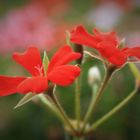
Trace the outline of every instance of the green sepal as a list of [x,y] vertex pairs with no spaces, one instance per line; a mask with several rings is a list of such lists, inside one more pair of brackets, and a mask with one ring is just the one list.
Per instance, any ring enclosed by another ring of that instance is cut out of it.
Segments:
[[46,51],[44,51],[43,61],[44,73],[46,77],[46,72],[49,64],[49,60],[47,56]]
[[124,37],[120,42],[120,43],[118,47],[120,49],[124,48],[125,46],[126,41]]
[[67,45],[72,46],[72,43],[70,41],[70,32],[68,31],[66,31],[66,41]]
[[36,98],[38,95],[37,94],[29,93],[25,95],[17,104],[14,108],[15,109],[20,107],[32,100]]

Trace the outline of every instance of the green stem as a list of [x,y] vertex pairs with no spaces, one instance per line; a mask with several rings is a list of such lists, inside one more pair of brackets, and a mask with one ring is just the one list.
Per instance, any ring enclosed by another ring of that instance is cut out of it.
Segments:
[[65,124],[65,121],[63,117],[58,110],[51,99],[51,98],[48,97],[50,96],[46,97],[44,96],[46,95],[39,95],[38,97],[41,101],[41,102],[52,110],[57,116],[58,118],[59,116],[59,119],[63,121]]
[[59,118],[61,120],[70,127],[71,130],[74,135],[76,132],[74,128],[68,118],[68,117],[61,106],[57,98],[53,92],[53,96],[51,97],[48,96],[48,100],[44,95],[40,95],[39,97],[43,104],[50,108],[50,109],[54,111]]
[[82,132],[84,132],[86,125],[92,114],[95,109],[97,103],[100,99],[103,93],[103,92],[107,85],[109,80],[113,73],[113,71],[110,72],[108,68],[107,70],[104,77],[103,82],[102,82],[100,87],[98,91],[94,97],[91,101],[90,105],[84,119],[83,127],[82,128]]
[[67,115],[63,109],[56,96],[54,92],[53,93],[52,100],[53,100],[56,106],[62,115],[67,125],[67,127],[68,125],[71,130],[73,134],[77,134],[76,130],[75,129],[71,123],[68,116]]
[[79,131],[80,127],[80,119],[81,121],[80,115],[81,117],[81,113],[80,110],[81,112],[81,108],[80,95],[81,95],[80,92],[80,76],[76,81],[75,94],[75,113],[77,121],[77,128]]
[[128,96],[115,107],[110,111],[98,120],[94,123],[93,124],[91,127],[91,130],[90,128],[89,132],[96,129],[96,128],[106,121],[121,109],[135,96],[138,90],[136,88],[135,90],[131,92]]

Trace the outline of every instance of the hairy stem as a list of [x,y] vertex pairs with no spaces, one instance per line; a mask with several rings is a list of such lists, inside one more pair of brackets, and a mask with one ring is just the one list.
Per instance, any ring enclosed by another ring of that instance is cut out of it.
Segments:
[[136,95],[138,91],[136,88],[135,90],[131,92],[128,96],[115,107],[110,111],[98,120],[94,123],[92,125],[90,130],[88,131],[90,131],[94,130],[106,121],[121,109]]
[[61,113],[67,125],[71,130],[74,135],[78,134],[77,133],[75,129],[69,119],[69,118],[62,107],[57,98],[54,92],[53,93],[52,100],[53,100],[60,113]]
[[77,121],[77,129],[79,130],[80,129],[80,125],[81,117],[80,118],[81,114],[81,108],[80,95],[81,95],[80,92],[80,76],[76,81],[75,94],[75,113]]
[[65,121],[63,117],[60,113],[59,111],[54,104],[52,100],[49,96],[41,95],[38,96],[38,97],[42,103],[53,111],[59,118],[61,120],[65,123]]
[[108,83],[110,78],[111,78],[112,75],[115,70],[114,67],[108,67],[110,68],[106,68],[108,69],[106,70],[104,78],[98,91],[94,97],[91,101],[90,105],[84,119],[83,127],[82,128],[82,132],[84,132],[86,125],[90,118],[93,113],[93,112],[95,109],[96,105],[100,99],[102,95],[104,90],[106,87]]

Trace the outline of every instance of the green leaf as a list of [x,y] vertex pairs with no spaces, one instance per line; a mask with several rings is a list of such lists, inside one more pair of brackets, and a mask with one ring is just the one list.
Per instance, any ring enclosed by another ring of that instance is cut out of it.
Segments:
[[15,109],[22,106],[30,101],[38,96],[38,95],[31,93],[29,93],[25,95],[17,104],[14,108]]
[[46,51],[44,51],[43,61],[44,71],[45,76],[46,75],[47,67],[48,69],[49,60],[47,56]]

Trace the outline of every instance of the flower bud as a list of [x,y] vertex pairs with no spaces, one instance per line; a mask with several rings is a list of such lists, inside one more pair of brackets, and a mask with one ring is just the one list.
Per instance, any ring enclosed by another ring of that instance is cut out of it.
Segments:
[[90,68],[88,72],[88,82],[90,86],[93,86],[93,84],[98,84],[101,80],[101,75],[99,70],[97,66],[94,66]]

